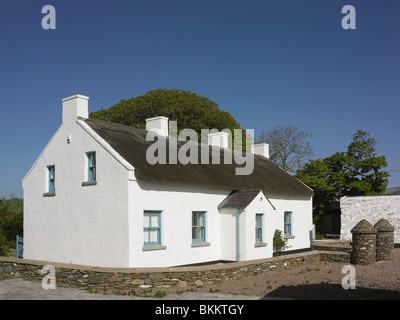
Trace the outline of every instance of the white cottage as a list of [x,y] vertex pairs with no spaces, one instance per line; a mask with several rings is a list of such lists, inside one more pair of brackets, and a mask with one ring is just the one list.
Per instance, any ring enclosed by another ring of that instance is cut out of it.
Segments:
[[[149,164],[146,158],[146,151],[154,142],[146,141],[146,130],[98,120],[88,119],[88,96],[76,95],[62,100],[63,104],[61,125],[23,180],[24,202],[24,258],[84,265],[110,267],[160,267],[185,265],[218,261],[239,261],[271,257],[273,253],[272,240],[275,229],[283,230],[289,240],[290,250],[305,250],[310,247],[312,224],[312,190],[269,160],[267,145],[255,146],[254,151],[261,149],[262,155],[254,154],[254,169],[251,175],[235,175],[236,164],[155,164]],[[156,131],[160,139],[168,139],[168,118],[158,117],[147,121],[147,130]],[[199,149],[210,147],[199,142]]]

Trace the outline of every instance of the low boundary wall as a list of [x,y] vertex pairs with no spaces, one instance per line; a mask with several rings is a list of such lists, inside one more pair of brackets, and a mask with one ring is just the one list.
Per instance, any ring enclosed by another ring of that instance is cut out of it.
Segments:
[[55,268],[56,285],[70,287],[97,287],[125,289],[175,286],[183,288],[194,286],[200,286],[217,283],[234,279],[238,279],[263,272],[277,270],[324,261],[342,262],[350,263],[350,255],[344,252],[322,251],[317,250],[307,252],[257,260],[212,265],[183,267],[163,268],[105,268],[56,263],[7,257],[0,257],[0,277],[17,277],[32,280],[42,280],[46,273],[42,273],[42,268],[48,264]]

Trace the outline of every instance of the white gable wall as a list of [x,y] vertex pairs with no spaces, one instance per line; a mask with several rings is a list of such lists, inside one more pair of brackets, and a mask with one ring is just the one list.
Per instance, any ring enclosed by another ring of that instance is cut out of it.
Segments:
[[[23,181],[24,197],[24,258],[88,265],[117,267],[128,265],[129,256],[128,243],[128,194],[127,190],[128,178],[128,171],[103,147],[79,125],[74,121],[68,121],[61,126]],[[82,182],[87,181],[87,158],[86,153],[96,151],[97,185],[82,186]],[[55,165],[55,196],[46,197],[42,195],[48,191],[48,172],[46,167],[50,165]],[[71,137],[71,142],[67,143],[67,137]]]

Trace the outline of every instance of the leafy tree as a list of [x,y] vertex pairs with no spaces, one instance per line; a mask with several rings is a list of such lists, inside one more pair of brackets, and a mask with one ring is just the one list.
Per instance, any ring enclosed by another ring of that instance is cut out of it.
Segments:
[[[123,99],[118,103],[107,109],[103,109],[90,113],[90,118],[108,121],[145,129],[145,119],[163,115],[173,121],[177,121],[177,128],[178,134],[182,129],[189,128],[195,130],[200,141],[201,138],[201,129],[216,129],[220,131],[224,129],[228,129],[233,133],[235,129],[241,129],[240,124],[234,119],[230,113],[220,109],[217,103],[205,97],[190,92],[179,89],[156,89],[150,91],[143,95],[133,98],[127,100]],[[245,145],[246,134],[242,134],[243,141],[242,145]]]
[[315,194],[313,200],[314,220],[316,220],[324,213],[331,210],[333,204],[337,203],[342,196],[368,195],[376,195],[381,194],[385,191],[388,181],[389,174],[382,169],[388,165],[384,156],[377,156],[375,150],[376,140],[368,137],[370,134],[362,130],[358,130],[353,136],[353,140],[349,145],[346,152],[338,152],[324,159],[311,160],[301,169],[296,172],[296,177],[313,189]]
[[313,134],[301,130],[295,126],[289,125],[285,127],[278,126],[267,132],[263,131],[256,139],[256,143],[268,143],[270,150],[270,159],[287,171],[294,172],[302,166],[305,160],[309,158],[312,154],[312,148],[310,144],[306,139]]
[[2,227],[4,221],[9,213],[9,208],[7,203],[4,199],[0,199],[0,256],[5,256],[9,255],[7,253],[9,249],[7,242],[7,240]]

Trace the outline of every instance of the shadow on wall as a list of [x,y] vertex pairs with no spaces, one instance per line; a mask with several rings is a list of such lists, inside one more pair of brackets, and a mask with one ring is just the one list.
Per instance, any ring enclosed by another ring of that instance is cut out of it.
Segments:
[[278,298],[282,298],[300,300],[400,300],[400,292],[398,291],[360,287],[357,286],[356,289],[348,289],[346,290],[342,288],[341,284],[309,284],[311,285],[288,286],[283,286],[271,292],[262,298],[267,299],[271,297]]

